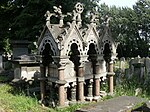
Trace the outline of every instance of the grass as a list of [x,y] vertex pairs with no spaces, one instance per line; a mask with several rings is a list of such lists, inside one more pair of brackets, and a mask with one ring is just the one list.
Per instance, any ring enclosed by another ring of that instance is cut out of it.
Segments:
[[[56,108],[42,107],[39,103],[37,98],[35,97],[26,96],[24,93],[25,92],[19,91],[14,90],[14,88],[8,84],[3,83],[3,84],[0,83],[0,111],[3,110],[6,112],[73,112],[83,106],[85,106],[85,104],[77,104],[71,105],[67,107],[63,108]],[[118,85],[116,85],[114,91],[115,95],[113,96],[109,96],[109,95],[103,98],[102,100],[106,100],[111,98],[125,95],[130,96],[134,96],[135,94],[135,89],[140,88],[142,88],[142,93],[137,95],[140,97],[141,97],[145,98],[150,99],[150,82],[145,85],[144,85],[140,83],[134,78],[133,78],[129,80],[123,79],[122,83]],[[5,82],[5,79],[7,82],[7,78],[2,76],[0,78],[0,82]],[[106,82],[105,86],[104,84],[101,89],[104,90],[108,90],[108,86]],[[137,107],[142,104],[142,103],[136,106]],[[119,63],[115,63],[118,64],[119,66]],[[87,103],[86,106],[88,105]]]
[[77,104],[71,105],[67,107],[63,108],[53,108],[43,107],[38,103],[38,99],[27,96],[22,92],[20,93],[16,92],[17,94],[13,94],[15,93],[13,87],[7,84],[1,84],[0,87],[0,111],[3,110],[7,112],[73,112],[77,109],[86,104]]
[[6,111],[11,112],[28,112],[26,111],[33,112],[44,112],[48,111],[44,109],[38,104],[38,100],[34,98],[28,97],[26,96],[22,93],[16,95],[11,93],[13,90],[13,89],[10,85],[6,84],[2,84],[0,87],[0,107]]

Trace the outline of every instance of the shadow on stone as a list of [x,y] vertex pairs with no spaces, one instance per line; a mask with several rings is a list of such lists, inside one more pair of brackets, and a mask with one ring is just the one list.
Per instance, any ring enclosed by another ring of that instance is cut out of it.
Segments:
[[150,109],[146,103],[145,102],[142,106],[135,109],[130,112],[150,112]]

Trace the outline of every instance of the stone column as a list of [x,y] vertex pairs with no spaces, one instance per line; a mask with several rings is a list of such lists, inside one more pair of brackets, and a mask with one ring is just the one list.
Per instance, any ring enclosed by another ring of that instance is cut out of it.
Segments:
[[71,84],[71,100],[72,102],[76,101],[76,84],[77,83],[73,82]]
[[90,101],[92,101],[93,97],[93,79],[90,79],[88,85],[88,94],[86,99]]
[[78,68],[78,77],[77,81],[78,91],[77,89],[78,93],[77,96],[78,94],[78,100],[80,101],[84,101],[84,79],[83,75],[84,71],[83,69],[83,65],[80,65]]
[[40,82],[40,86],[41,98],[41,103],[42,103],[45,97],[45,93],[46,89],[45,80],[46,79],[45,75],[46,71],[46,67],[42,64],[40,66],[41,77],[39,78]]
[[50,77],[50,75],[52,72],[52,67],[51,69],[52,64],[50,63],[48,67],[48,77]]
[[64,86],[66,83],[66,81],[64,79],[64,66],[62,66],[58,68],[58,79],[60,79],[56,82],[58,85],[59,92],[58,92],[59,106],[64,106],[65,104],[65,90]]
[[109,87],[109,91],[110,95],[113,95],[113,85],[114,87],[113,81],[113,77],[115,74],[113,71],[113,61],[110,61],[108,67],[108,75],[107,73],[108,77]]
[[101,71],[100,64],[97,62],[95,66],[95,70],[94,79],[94,100],[98,100],[100,97],[100,75]]
[[69,103],[68,98],[67,100],[67,96],[68,86],[66,86],[68,85],[64,86],[65,94],[64,92],[65,96],[65,105],[68,105]]

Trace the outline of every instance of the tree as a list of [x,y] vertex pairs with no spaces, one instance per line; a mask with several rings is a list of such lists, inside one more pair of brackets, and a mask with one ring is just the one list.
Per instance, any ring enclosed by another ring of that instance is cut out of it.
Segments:
[[106,15],[107,15],[113,18],[111,19],[110,23],[110,27],[112,31],[112,35],[115,40],[120,42],[119,46],[118,47],[118,56],[120,57],[124,56],[125,57],[134,57],[140,55],[141,57],[145,57],[148,56],[148,50],[150,46],[148,44],[150,43],[149,38],[150,32],[149,34],[150,24],[150,4],[148,0],[139,0],[134,7],[134,10],[130,8],[124,7],[120,8],[114,7],[116,6],[108,7],[107,5],[103,4],[100,5],[100,14],[102,17]]
[[[36,37],[40,35],[42,28],[43,30],[43,25],[45,25],[45,19],[44,15],[46,12],[48,10],[52,12],[53,12],[53,7],[54,5],[57,6],[61,5],[63,13],[67,13],[69,10],[70,12],[73,10],[73,6],[79,1],[85,4],[85,9],[84,13],[85,13],[92,8],[92,7],[97,5],[97,2],[100,0],[92,0],[94,1],[88,0],[47,0],[5,0],[7,1],[2,0],[1,2],[0,0],[1,8],[0,13],[1,17],[0,20],[4,21],[0,24],[0,30],[5,31],[0,34],[0,38],[6,37],[12,39],[10,40],[15,39],[13,40],[19,39],[36,40]],[[9,14],[9,19],[8,17]],[[82,19],[85,20],[87,19]],[[7,32],[9,33],[4,33]]]

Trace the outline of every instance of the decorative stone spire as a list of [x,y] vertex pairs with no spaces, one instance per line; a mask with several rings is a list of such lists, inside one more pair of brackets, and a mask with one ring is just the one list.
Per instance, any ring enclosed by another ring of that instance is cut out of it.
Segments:
[[53,14],[55,13],[50,13],[50,11],[47,11],[44,16],[46,17],[46,20],[48,24],[50,24],[50,20],[51,16],[55,15]]
[[46,19],[46,20],[50,25],[50,20],[51,16],[54,16],[59,18],[61,20],[59,22],[60,26],[63,26],[64,23],[63,22],[64,17],[66,17],[66,15],[63,15],[61,9],[62,7],[61,6],[55,7],[57,6],[53,6],[54,12],[55,13],[50,13],[50,11],[47,11],[45,15]]
[[108,28],[109,24],[109,20],[110,21],[112,17],[109,17],[107,14],[104,18],[104,23]]
[[96,23],[98,20],[98,13],[94,10],[90,12],[90,23],[96,25]]
[[61,6],[55,7],[57,6],[53,6],[55,14],[55,17],[57,17],[61,20],[59,22],[60,26],[63,26],[64,25],[63,20],[66,15],[63,15],[61,9],[62,7]]
[[75,6],[72,14],[73,18],[72,19],[74,23],[78,22],[76,23],[80,26],[82,21],[81,16],[82,11],[83,13],[84,8],[83,7],[83,3],[82,5],[79,1]]

